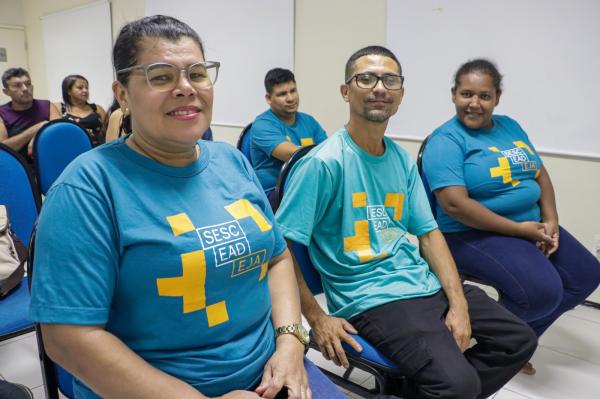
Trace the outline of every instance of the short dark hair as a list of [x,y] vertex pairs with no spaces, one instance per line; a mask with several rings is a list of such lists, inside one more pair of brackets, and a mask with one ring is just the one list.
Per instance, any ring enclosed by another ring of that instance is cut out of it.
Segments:
[[399,61],[392,51],[382,46],[375,45],[371,45],[360,49],[351,55],[346,64],[345,69],[345,81],[347,81],[351,78],[353,69],[357,60],[363,56],[372,55],[380,55],[388,57],[394,60],[398,66],[399,74],[402,75],[402,69],[401,65]]
[[[113,49],[113,64],[116,72],[120,70],[136,65],[140,42],[146,38],[166,39],[175,42],[185,37],[193,40],[199,47],[204,56],[204,50],[202,42],[197,33],[188,25],[172,17],[161,15],[153,15],[136,20],[126,24],[121,29],[115,42]],[[126,86],[127,84],[130,72],[123,73],[117,73],[117,80]]]
[[451,91],[455,91],[460,84],[461,76],[477,72],[489,75],[492,79],[495,88],[498,95],[502,93],[502,79],[503,77],[494,63],[486,59],[478,58],[469,61],[461,65],[455,74],[454,79],[454,85]]
[[89,86],[89,83],[87,79],[81,75],[73,74],[74,75],[69,75],[63,79],[62,84],[62,96],[64,104],[72,105],[68,92],[69,92],[77,80],[84,80]]
[[294,74],[290,70],[281,68],[275,68],[268,71],[265,77],[264,82],[265,88],[267,93],[270,94],[273,92],[274,86],[280,84],[290,82],[296,83]]
[[18,67],[16,68],[10,68],[5,71],[2,76],[2,83],[4,88],[8,88],[8,80],[9,80],[14,77],[20,77],[25,75],[29,77],[30,77],[28,71],[23,68]]

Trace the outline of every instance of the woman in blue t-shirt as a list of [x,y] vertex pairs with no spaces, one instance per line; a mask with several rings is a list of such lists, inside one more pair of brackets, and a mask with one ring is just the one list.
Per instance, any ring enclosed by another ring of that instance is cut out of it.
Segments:
[[113,50],[116,78],[112,88],[122,110],[131,117],[131,133],[88,152],[69,165],[48,193],[39,220],[31,304],[31,318],[40,324],[48,355],[76,376],[73,386],[76,398],[95,399],[99,397],[124,398],[286,398],[311,399],[313,390],[316,397],[338,398],[344,396],[310,363],[303,362],[307,335],[301,326],[299,298],[291,257],[256,175],[241,153],[227,144],[199,139],[209,126],[219,62],[205,61],[201,39],[189,26],[173,18],[157,15],[127,23],[120,31]]
[[[501,303],[531,326],[539,336],[563,313],[581,303],[595,290],[600,281],[600,264],[591,253],[559,224],[554,191],[549,175],[528,136],[518,123],[509,117],[492,114],[501,97],[501,76],[494,64],[482,58],[464,63],[455,74],[454,86],[451,91],[457,115],[432,132],[423,155],[423,174],[436,198],[435,212],[439,227],[444,233],[460,272],[485,280],[502,292]],[[532,374],[536,372],[529,363],[523,371]]]

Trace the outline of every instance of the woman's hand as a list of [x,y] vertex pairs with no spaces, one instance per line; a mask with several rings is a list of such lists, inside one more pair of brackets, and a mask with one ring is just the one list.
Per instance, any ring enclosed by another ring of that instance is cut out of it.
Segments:
[[288,389],[288,398],[293,399],[312,399],[312,394],[308,385],[308,380],[303,363],[304,353],[304,347],[295,336],[289,334],[285,334],[277,337],[277,349],[265,366],[262,381],[255,391],[262,398],[273,399],[284,386]]
[[260,399],[260,396],[254,392],[248,391],[237,390],[228,393],[224,395],[218,397],[215,399]]
[[539,245],[547,245],[552,244],[552,237],[546,233],[547,227],[545,223],[541,223],[537,222],[528,221],[518,223],[517,236],[528,239],[535,242]]
[[548,257],[554,253],[558,249],[559,243],[559,227],[558,222],[554,221],[545,221],[546,229],[545,231],[547,235],[551,237],[552,241],[551,243],[539,242],[537,244],[538,248],[544,253],[544,255]]

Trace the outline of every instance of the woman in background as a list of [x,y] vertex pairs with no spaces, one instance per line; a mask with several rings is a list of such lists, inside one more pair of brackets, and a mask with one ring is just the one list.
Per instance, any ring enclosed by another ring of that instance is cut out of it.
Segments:
[[70,75],[65,77],[62,83],[62,92],[63,102],[55,105],[62,110],[61,111],[63,118],[75,122],[85,129],[89,136],[94,147],[95,147],[105,142],[103,124],[106,114],[104,110],[101,106],[88,102],[89,98],[89,84],[86,78],[80,75]]
[[[529,324],[539,337],[563,313],[581,303],[597,288],[600,281],[600,263],[590,252],[559,224],[554,192],[550,177],[528,136],[518,123],[507,116],[492,114],[502,95],[501,84],[502,77],[494,64],[484,59],[476,59],[461,66],[456,73],[451,93],[457,114],[431,134],[423,155],[423,172],[437,200],[436,217],[460,272],[486,281],[502,292],[501,303]],[[529,362],[522,372],[534,374],[535,370]]]
[[115,98],[112,104],[108,111],[107,120],[105,124],[106,126],[106,143],[117,139],[124,135],[131,133],[131,123],[130,116],[123,113],[117,100]]

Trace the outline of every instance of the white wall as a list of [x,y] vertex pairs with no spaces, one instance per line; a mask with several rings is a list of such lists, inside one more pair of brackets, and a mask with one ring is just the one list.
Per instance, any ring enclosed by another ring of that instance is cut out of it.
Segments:
[[[87,4],[95,2],[95,0],[54,0],[50,1],[42,0],[22,0],[24,15],[24,24],[26,27],[27,49],[29,64],[29,69],[35,88],[35,96],[38,98],[47,98],[49,92],[48,88],[50,84],[59,86],[62,82],[47,82],[46,75],[46,62],[44,54],[44,40],[42,30],[41,17],[47,15],[81,6]],[[113,38],[124,22],[143,16],[144,10],[144,0],[111,0]],[[88,45],[93,46],[94,42]],[[66,47],[70,43],[65,43]],[[73,32],[74,36],[78,33]]]
[[23,4],[22,0],[0,0],[0,25],[11,25],[24,26],[24,17]]
[[[385,44],[386,0],[372,0],[367,4],[360,0],[296,0],[295,31],[295,71],[301,98],[301,110],[314,115],[321,123],[327,132],[331,133],[347,123],[348,115],[347,104],[342,101],[339,92],[339,85],[343,82],[344,64],[351,53],[361,47],[370,44]],[[545,162],[555,186],[561,223],[592,251],[594,235],[600,234],[600,177],[600,161],[543,156]],[[87,3],[83,0],[57,0],[47,3],[41,0],[25,0],[25,22],[29,44],[30,69],[35,72],[36,79],[45,75],[44,61],[40,56],[43,52],[43,44],[40,32],[39,16]],[[143,0],[112,0],[113,32],[117,31],[124,21],[143,16]],[[215,139],[235,144],[241,129],[214,126]],[[418,142],[397,141],[416,156]],[[600,289],[590,298],[600,302]],[[41,80],[36,80],[36,89],[40,95],[40,83],[47,84]],[[405,95],[410,96],[412,91],[418,89],[408,86]],[[402,62],[402,50],[397,55]],[[219,95],[218,83],[215,94]]]

